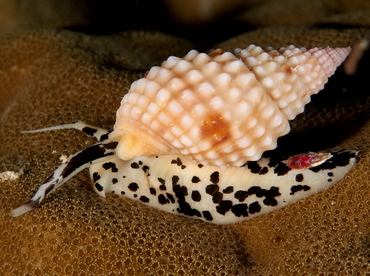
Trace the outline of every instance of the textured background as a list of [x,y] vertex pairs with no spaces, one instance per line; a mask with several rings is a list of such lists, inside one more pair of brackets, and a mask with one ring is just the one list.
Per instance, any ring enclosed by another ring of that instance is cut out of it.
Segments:
[[32,129],[72,122],[78,119],[106,128],[112,127],[121,97],[127,92],[131,82],[139,78],[154,64],[159,64],[169,55],[183,55],[191,48],[203,50],[218,46],[228,50],[253,43],[263,46],[347,46],[370,36],[370,5],[368,1],[331,1],[305,0],[201,1],[181,7],[183,1],[107,1],[58,1],[0,1],[0,172],[24,170],[18,180],[0,182],[0,275],[313,275],[365,275],[370,269],[370,186],[370,119],[369,112],[370,100],[367,73],[370,69],[370,55],[366,50],[354,76],[347,76],[340,67],[326,87],[307,107],[307,111],[292,121],[292,132],[279,141],[277,152],[292,153],[303,151],[348,148],[361,150],[360,161],[345,179],[328,190],[280,210],[242,223],[226,226],[217,226],[164,213],[124,198],[109,196],[104,200],[93,193],[87,170],[80,173],[52,195],[35,211],[13,219],[8,212],[28,200],[37,187],[60,163],[59,156],[72,154],[91,144],[93,140],[74,130],[55,131],[31,134],[19,134],[21,130]]

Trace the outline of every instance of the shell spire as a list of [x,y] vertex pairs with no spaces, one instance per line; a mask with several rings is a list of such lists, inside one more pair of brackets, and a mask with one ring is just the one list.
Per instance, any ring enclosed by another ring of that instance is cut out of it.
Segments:
[[179,154],[201,163],[220,166],[240,166],[247,161],[258,160],[264,151],[276,148],[277,138],[288,133],[290,129],[288,121],[293,119],[304,110],[304,106],[310,101],[310,96],[319,92],[330,77],[350,52],[350,48],[298,48],[292,45],[275,50],[270,47],[264,49],[251,44],[247,49],[237,49],[232,53],[218,49],[209,54],[202,53],[192,50],[183,58],[171,56],[159,67],[152,67],[145,77],[133,83],[128,94],[125,95],[117,112],[116,124],[110,138],[119,141],[116,153],[120,159],[127,160],[140,156]]
[[236,49],[235,53],[254,73],[257,79],[262,84],[263,88],[278,105],[280,110],[284,113],[286,119],[291,120],[304,111],[304,107],[310,100],[310,96],[317,93],[322,90],[329,77],[333,75],[336,69],[344,60],[350,52],[350,48],[320,48],[316,47],[308,49],[304,48],[298,48],[292,45],[275,50],[270,47],[263,49],[254,45],[250,45],[247,49]]

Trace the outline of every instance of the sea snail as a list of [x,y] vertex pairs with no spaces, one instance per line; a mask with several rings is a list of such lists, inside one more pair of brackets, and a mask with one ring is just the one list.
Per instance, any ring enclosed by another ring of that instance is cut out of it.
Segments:
[[319,92],[330,77],[350,52],[350,48],[314,48],[308,49],[291,46],[276,50],[252,45],[245,49],[237,49],[232,53],[218,49],[208,54],[191,51],[183,58],[170,56],[160,67],[152,67],[145,77],[133,83],[129,92],[123,97],[112,133],[81,122],[36,130],[31,132],[69,128],[78,129],[96,138],[98,143],[73,155],[50,175],[27,203],[12,211],[12,216],[19,216],[35,208],[46,196],[84,168],[89,167],[94,189],[100,195],[104,197],[106,193],[116,193],[168,212],[199,219],[217,224],[226,224],[242,221],[275,210],[330,187],[346,175],[356,162],[357,151],[345,150],[329,153],[305,153],[286,158],[261,158],[262,152],[275,148],[277,138],[289,132],[289,121],[304,110],[304,106],[310,101],[310,96]]

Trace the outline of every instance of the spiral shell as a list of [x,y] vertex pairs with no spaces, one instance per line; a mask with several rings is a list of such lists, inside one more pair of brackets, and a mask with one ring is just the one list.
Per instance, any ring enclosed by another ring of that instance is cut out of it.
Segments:
[[114,130],[111,134],[111,139],[119,142],[116,152],[117,156],[123,160],[128,160],[140,156],[151,156],[177,154],[186,156],[190,159],[204,164],[222,166],[239,166],[248,161],[258,160],[264,151],[276,148],[277,138],[288,133],[290,129],[288,121],[293,119],[304,110],[304,106],[310,101],[310,96],[319,92],[332,74],[350,52],[350,48],[299,48],[291,46],[275,50],[269,47],[264,49],[251,44],[247,49],[237,49],[232,53],[218,49],[209,54],[202,53],[192,50],[183,58],[171,56],[159,67],[152,67],[145,77],[133,83],[128,94],[125,95],[118,110]]

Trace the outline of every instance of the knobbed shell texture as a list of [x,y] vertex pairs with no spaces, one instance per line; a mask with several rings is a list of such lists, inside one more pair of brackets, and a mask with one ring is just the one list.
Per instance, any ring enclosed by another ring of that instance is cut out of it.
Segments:
[[310,101],[310,96],[319,92],[330,77],[350,52],[350,48],[298,48],[292,45],[275,50],[270,47],[263,49],[252,44],[245,49],[237,49],[232,53],[218,49],[208,54],[191,51],[183,58],[171,56],[159,67],[153,67],[145,77],[133,83],[128,94],[122,99],[111,139],[120,141],[116,152],[119,158],[126,160],[141,156],[177,154],[184,155],[197,162],[224,167],[230,165],[239,166],[248,161],[258,160],[264,151],[276,148],[277,138],[288,133],[290,129],[288,121],[304,110],[304,106]]

